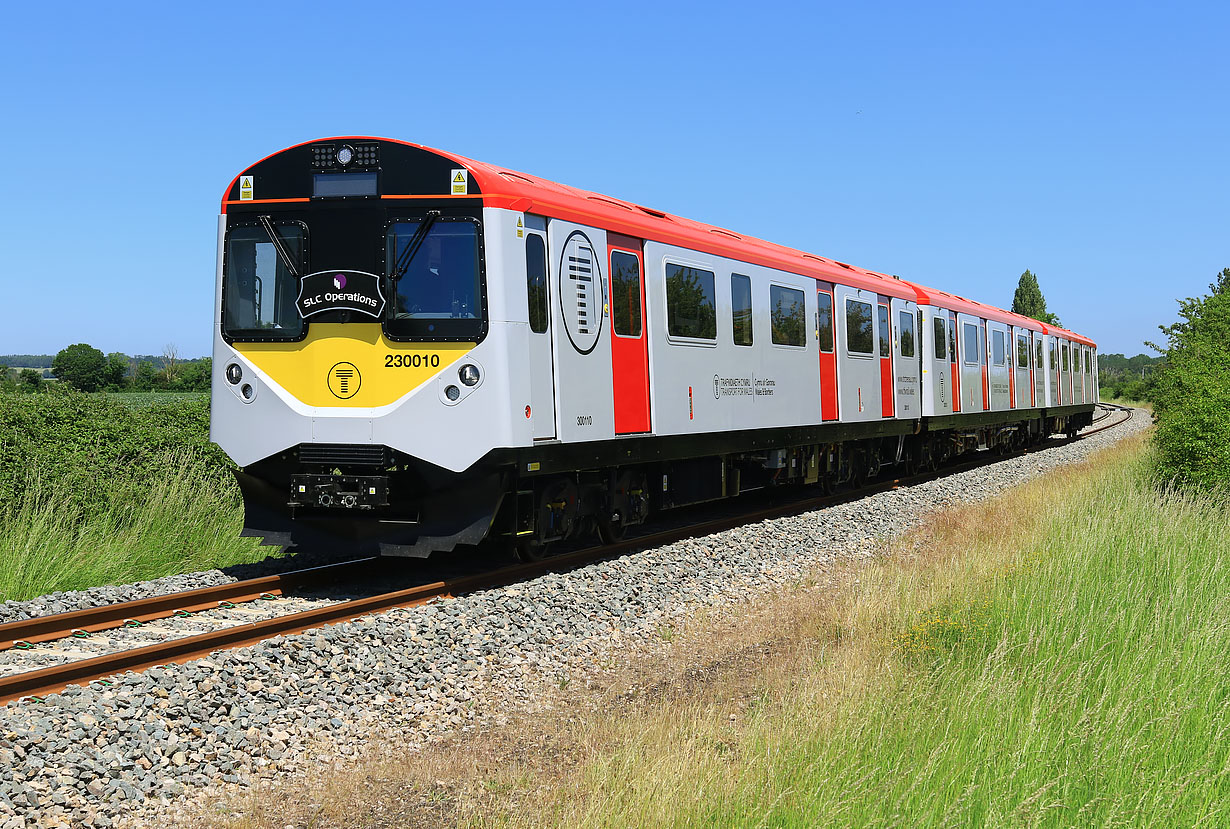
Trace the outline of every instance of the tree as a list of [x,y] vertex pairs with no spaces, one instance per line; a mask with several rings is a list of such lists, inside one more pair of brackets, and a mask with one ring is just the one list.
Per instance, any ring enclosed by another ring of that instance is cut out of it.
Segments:
[[85,343],[71,345],[54,356],[52,367],[53,374],[59,379],[82,391],[89,392],[97,391],[105,382],[106,376],[107,360],[101,351]]
[[1012,312],[1031,318],[1050,325],[1061,326],[1059,319],[1056,315],[1047,310],[1045,298],[1042,294],[1036,275],[1027,269],[1021,276],[1013,298]]
[[32,390],[36,390],[41,387],[43,380],[41,372],[31,368],[23,368],[20,373],[19,378],[21,384]]
[[1230,352],[1225,348],[1230,339],[1230,268],[1224,268],[1206,296],[1179,300],[1180,321],[1160,328],[1167,340],[1165,347],[1147,343],[1151,347],[1163,353],[1165,358],[1153,397],[1157,425],[1155,440],[1158,450],[1158,470],[1163,478],[1178,485],[1210,490],[1230,491],[1230,417]]
[[6,365],[0,364],[0,391],[13,391],[16,387],[15,372]]
[[168,343],[163,350],[163,377],[165,386],[169,387],[173,384],[177,377],[179,372],[179,363],[177,347],[174,343]]
[[116,352],[107,355],[107,363],[105,371],[105,382],[109,388],[122,389],[125,384],[129,366],[129,357],[122,353]]
[[157,371],[152,362],[145,360],[141,360],[138,364],[134,372],[133,383],[133,388],[139,391],[150,391],[156,386],[160,379]]

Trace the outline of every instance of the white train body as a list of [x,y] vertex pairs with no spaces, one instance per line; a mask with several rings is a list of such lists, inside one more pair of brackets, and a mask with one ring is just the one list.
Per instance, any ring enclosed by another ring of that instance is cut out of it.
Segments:
[[249,168],[231,184],[219,223],[212,436],[240,466],[247,508],[246,532],[283,545],[357,544],[394,555],[420,555],[501,537],[530,549],[595,528],[610,536],[659,509],[781,483],[858,481],[887,465],[923,466],[969,448],[1017,444],[1088,422],[1097,395],[1096,351],[1087,338],[933,289],[426,148],[380,139],[338,138],[292,147]]

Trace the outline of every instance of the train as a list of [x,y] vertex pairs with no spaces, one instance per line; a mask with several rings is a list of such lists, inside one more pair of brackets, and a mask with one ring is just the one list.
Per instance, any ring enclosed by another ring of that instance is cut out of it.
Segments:
[[281,149],[240,172],[225,191],[218,222],[210,437],[235,461],[244,503],[244,534],[271,545],[419,558],[498,543],[526,558],[544,557],[556,542],[595,534],[608,543],[662,510],[780,485],[856,486],[887,469],[922,471],[964,452],[1018,448],[1089,425],[1098,396],[1097,347],[1088,337],[929,286],[403,140],[346,135]]

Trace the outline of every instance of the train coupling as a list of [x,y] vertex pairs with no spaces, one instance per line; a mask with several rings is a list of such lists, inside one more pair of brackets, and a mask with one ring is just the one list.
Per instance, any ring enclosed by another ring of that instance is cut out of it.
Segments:
[[291,492],[289,505],[293,507],[316,507],[338,509],[354,509],[365,510],[388,506],[388,477],[321,474],[296,474],[291,477]]

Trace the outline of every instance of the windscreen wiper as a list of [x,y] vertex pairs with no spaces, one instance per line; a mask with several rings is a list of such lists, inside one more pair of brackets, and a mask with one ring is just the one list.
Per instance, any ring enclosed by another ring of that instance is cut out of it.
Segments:
[[279,258],[293,277],[299,277],[298,269],[285,246],[285,245],[268,215],[263,215],[258,217],[260,223],[267,233],[271,240],[277,252]]
[[403,276],[423,243],[431,227],[440,216],[440,211],[428,211],[424,219],[408,242],[391,275],[391,279],[396,282]]

